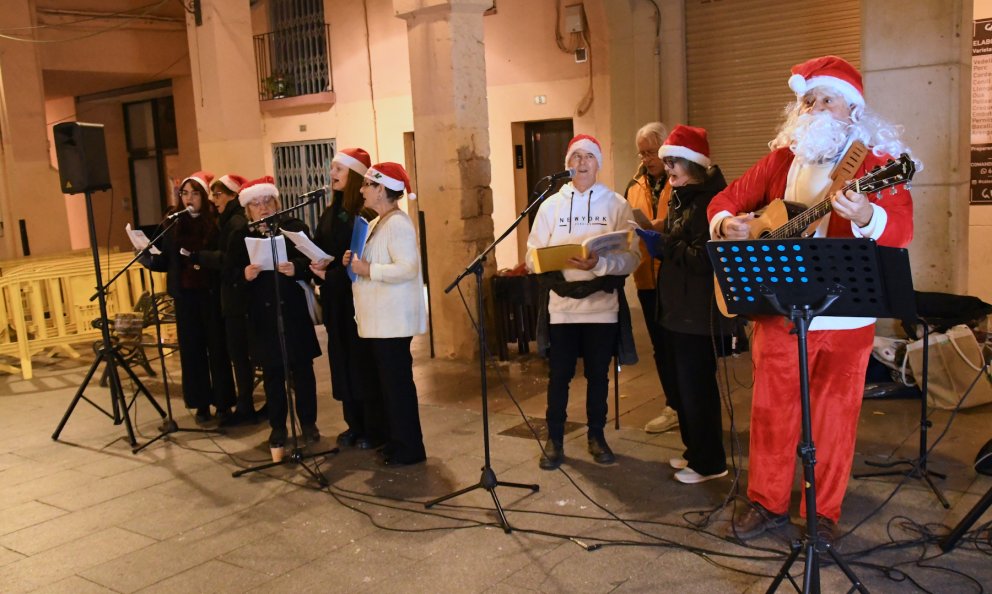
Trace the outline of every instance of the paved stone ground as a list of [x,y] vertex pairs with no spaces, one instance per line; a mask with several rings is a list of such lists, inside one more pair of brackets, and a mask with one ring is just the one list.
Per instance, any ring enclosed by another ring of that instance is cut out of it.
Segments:
[[[0,592],[658,592],[763,592],[785,557],[790,531],[760,539],[749,548],[723,539],[733,505],[722,507],[733,487],[732,477],[695,486],[677,484],[666,461],[681,450],[677,432],[649,436],[640,428],[660,410],[657,375],[646,361],[621,371],[620,429],[606,432],[620,460],[614,466],[600,467],[586,454],[582,429],[567,435],[564,472],[540,472],[536,441],[500,434],[524,422],[511,394],[525,415],[539,420],[544,413],[545,368],[542,360],[527,356],[489,370],[493,467],[500,480],[541,485],[538,493],[503,486],[496,490],[515,531],[503,534],[489,494],[480,490],[425,511],[423,502],[477,482],[483,455],[477,366],[429,359],[424,340],[417,340],[415,359],[428,463],[399,469],[377,467],[371,453],[351,450],[322,459],[319,466],[332,486],[320,491],[299,467],[281,467],[235,479],[231,472],[267,460],[267,428],[261,425],[232,431],[225,435],[178,432],[132,456],[123,431],[89,404],[80,402],[57,442],[50,438],[86,371],[88,361],[38,360],[36,379],[0,376]],[[992,479],[977,476],[970,465],[979,447],[992,436],[989,406],[960,413],[935,451],[930,466],[949,475],[939,483],[953,507],[945,511],[922,482],[895,479],[853,480],[845,503],[844,530],[869,517],[839,544],[855,570],[873,592],[977,592],[992,587],[988,529],[980,551],[973,538],[946,555],[911,526],[922,523],[938,535],[954,524],[992,487]],[[916,401],[869,401],[863,408],[855,470],[864,469],[863,460],[913,455],[917,442]],[[747,444],[750,361],[745,355],[729,363],[735,432],[725,415],[726,440]],[[320,394],[320,426],[328,446],[343,427],[339,406],[330,399],[326,358],[316,361]],[[139,399],[134,409],[139,443],[157,435],[158,418],[147,402]],[[846,580],[835,566],[822,569],[824,592],[846,591]],[[584,421],[582,374],[573,384],[572,420]],[[173,404],[180,427],[197,427],[173,390]],[[886,578],[881,568],[895,565],[916,582]],[[97,403],[108,403],[107,391],[92,386],[85,394]],[[934,439],[948,423],[948,413],[934,413]],[[153,378],[147,383],[163,406],[163,383]],[[798,517],[798,480],[792,515]]]

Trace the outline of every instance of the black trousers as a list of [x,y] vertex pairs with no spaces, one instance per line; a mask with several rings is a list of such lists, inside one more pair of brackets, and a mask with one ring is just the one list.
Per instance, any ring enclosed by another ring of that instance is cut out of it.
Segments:
[[662,359],[663,346],[662,329],[657,317],[658,312],[657,297],[657,293],[655,289],[644,290],[638,289],[636,294],[641,305],[653,350],[653,357],[659,378],[661,380],[663,366]]
[[254,411],[253,393],[255,374],[250,355],[251,351],[250,336],[247,315],[224,316],[224,325],[228,354],[234,369],[234,378],[237,390],[237,409],[246,414]]
[[182,383],[184,403],[187,408],[194,409],[206,407],[212,404],[219,408],[229,408],[235,404],[234,386],[218,303],[206,289],[198,290],[182,290],[174,299],[176,314],[177,334],[182,372]]
[[405,463],[417,462],[425,459],[426,455],[419,415],[417,391],[412,372],[413,359],[410,350],[412,337],[392,338],[361,338],[372,355],[377,371],[370,382],[364,397],[376,400],[383,402],[388,433],[388,441],[384,451],[386,456],[396,462]]
[[586,410],[589,435],[602,435],[606,422],[608,407],[609,372],[610,362],[617,347],[619,327],[618,323],[581,323],[577,324],[550,324],[549,378],[546,417],[550,438],[556,441],[563,441],[565,422],[567,418],[567,408],[570,382],[575,374],[577,359],[582,356],[584,375],[587,381]]
[[716,357],[714,353],[713,338],[707,335],[693,335],[662,329],[664,343],[662,383],[669,404],[678,414],[680,434],[685,448],[684,458],[688,461],[688,467],[702,475],[717,474],[727,469],[723,443],[721,399],[716,378]]
[[366,437],[374,443],[382,443],[389,440],[381,389],[376,386],[370,391],[366,383],[371,382],[378,383],[377,370],[371,344],[358,336],[353,311],[351,316],[337,316],[330,325],[325,325],[327,332],[327,349],[331,378],[332,396],[342,403],[343,417],[349,429],[358,435]]
[[[317,415],[316,384],[312,360],[291,362],[293,378],[293,393],[296,405],[296,414],[302,427],[315,424]],[[267,407],[270,426],[274,429],[285,429],[288,412],[285,375],[283,365],[263,365],[264,388],[267,400]]]

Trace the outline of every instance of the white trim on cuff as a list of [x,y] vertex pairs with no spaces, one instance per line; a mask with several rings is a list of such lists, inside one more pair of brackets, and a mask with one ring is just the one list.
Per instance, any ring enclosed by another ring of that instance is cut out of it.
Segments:
[[851,224],[852,232],[855,237],[861,237],[878,240],[884,231],[887,223],[887,214],[885,210],[876,204],[871,204],[873,210],[873,214],[868,224],[864,227],[860,227],[852,221]]
[[719,231],[721,222],[726,218],[734,216],[728,211],[721,211],[714,215],[710,222],[710,235],[712,239],[723,239],[722,235]]

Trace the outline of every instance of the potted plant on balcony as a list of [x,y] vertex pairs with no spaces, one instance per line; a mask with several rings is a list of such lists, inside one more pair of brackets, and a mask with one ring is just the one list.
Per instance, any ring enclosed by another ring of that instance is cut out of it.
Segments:
[[293,80],[291,75],[281,73],[277,73],[263,79],[264,85],[270,99],[278,99],[293,95]]

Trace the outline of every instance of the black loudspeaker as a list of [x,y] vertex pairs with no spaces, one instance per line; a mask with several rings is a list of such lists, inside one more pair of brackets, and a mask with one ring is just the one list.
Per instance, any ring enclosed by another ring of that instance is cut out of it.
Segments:
[[104,126],[100,124],[75,122],[68,122],[55,125],[53,131],[62,193],[75,194],[103,190],[111,188],[104,133]]

